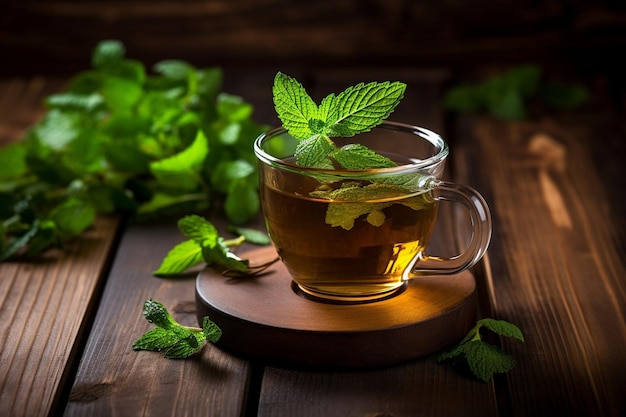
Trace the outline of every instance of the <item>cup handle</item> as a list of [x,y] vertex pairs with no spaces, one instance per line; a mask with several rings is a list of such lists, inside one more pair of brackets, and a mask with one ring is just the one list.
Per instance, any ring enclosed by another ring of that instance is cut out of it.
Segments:
[[467,248],[460,254],[450,258],[446,258],[429,255],[422,253],[418,258],[411,272],[412,276],[435,275],[449,275],[459,273],[475,265],[483,256],[490,242],[492,230],[492,222],[489,208],[484,199],[477,191],[470,187],[446,181],[434,180],[432,185],[436,200],[460,203],[468,212],[472,230],[471,238]]

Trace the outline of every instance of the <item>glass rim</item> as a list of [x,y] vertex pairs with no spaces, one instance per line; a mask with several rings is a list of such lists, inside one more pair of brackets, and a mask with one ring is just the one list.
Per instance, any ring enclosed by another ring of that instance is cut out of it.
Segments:
[[256,138],[254,142],[254,152],[258,159],[267,164],[301,172],[306,172],[331,175],[337,176],[343,173],[352,175],[360,173],[369,174],[375,173],[386,174],[391,174],[409,171],[420,170],[434,166],[444,161],[449,154],[449,148],[447,142],[438,134],[428,129],[414,125],[386,120],[372,129],[373,130],[379,128],[405,132],[411,134],[427,141],[438,150],[435,154],[425,159],[410,163],[387,168],[364,169],[358,170],[316,168],[304,167],[291,163],[285,161],[268,153],[262,149],[261,145],[264,140],[278,135],[284,133],[289,133],[283,126],[273,128],[263,133]]

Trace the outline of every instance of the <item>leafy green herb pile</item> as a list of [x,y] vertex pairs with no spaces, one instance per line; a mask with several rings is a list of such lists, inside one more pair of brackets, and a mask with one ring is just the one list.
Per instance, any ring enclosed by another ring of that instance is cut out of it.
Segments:
[[154,65],[152,74],[148,74],[142,62],[127,58],[122,42],[110,40],[97,44],[92,56],[92,68],[73,77],[66,91],[47,97],[45,117],[29,129],[22,141],[3,147],[0,153],[0,261],[17,256],[32,257],[51,247],[59,247],[91,226],[99,213],[128,213],[143,218],[221,207],[232,224],[243,224],[259,211],[258,182],[252,144],[254,139],[268,128],[252,121],[253,107],[240,97],[220,92],[223,74],[219,68],[200,69],[180,60],[165,60]]
[[517,66],[474,83],[465,83],[454,86],[448,91],[444,100],[444,106],[449,110],[461,112],[483,113],[499,119],[508,120],[523,120],[529,117],[529,108],[532,103],[538,103],[550,109],[571,109],[581,105],[588,99],[588,91],[584,86],[548,80],[544,76],[542,68],[536,65],[529,64]]

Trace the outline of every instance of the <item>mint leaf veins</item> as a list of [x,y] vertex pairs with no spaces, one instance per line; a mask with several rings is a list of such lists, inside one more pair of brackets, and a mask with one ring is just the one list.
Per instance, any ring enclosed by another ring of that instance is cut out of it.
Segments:
[[456,362],[461,361],[466,363],[469,369],[474,376],[479,379],[486,382],[492,377],[494,373],[505,373],[511,370],[515,364],[515,360],[509,355],[503,352],[499,347],[490,344],[484,341],[480,331],[485,328],[501,336],[507,337],[511,337],[523,342],[524,338],[520,329],[513,324],[503,320],[497,320],[489,318],[485,318],[477,321],[476,325],[472,328],[461,342],[451,350],[443,353],[438,356],[438,362],[451,361]]
[[151,299],[144,302],[143,314],[149,322],[154,324],[156,327],[146,333],[136,340],[132,346],[133,350],[165,351],[165,357],[171,359],[184,359],[199,351],[203,347],[205,340],[214,343],[220,339],[222,333],[221,329],[207,317],[203,317],[203,324],[202,328],[190,327],[184,326],[175,321],[165,307],[159,302]]

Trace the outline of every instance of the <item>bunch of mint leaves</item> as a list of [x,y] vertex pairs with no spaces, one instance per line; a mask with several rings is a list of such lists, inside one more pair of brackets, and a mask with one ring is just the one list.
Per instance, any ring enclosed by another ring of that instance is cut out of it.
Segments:
[[132,346],[133,350],[165,351],[165,357],[169,359],[183,359],[188,357],[201,350],[205,341],[216,343],[220,338],[222,334],[222,330],[208,317],[204,317],[202,323],[202,328],[188,327],[180,324],[174,320],[166,308],[159,302],[151,299],[144,302],[143,315],[148,321],[156,326],[137,339]]
[[92,53],[92,69],[75,74],[64,91],[45,98],[47,109],[43,118],[28,129],[21,141],[4,146],[0,153],[0,261],[16,257],[34,257],[52,247],[62,247],[65,242],[79,235],[93,224],[98,214],[126,214],[142,219],[213,209],[221,209],[232,224],[243,224],[259,212],[258,177],[251,143],[268,127],[255,123],[252,118],[253,107],[238,96],[220,92],[223,75],[218,67],[199,69],[181,60],[165,60],[155,64],[151,75],[140,61],[127,58],[124,45],[115,39],[99,42]]
[[585,103],[589,94],[584,86],[576,84],[568,84],[546,79],[544,72],[539,65],[527,64],[513,67],[505,71],[500,72],[476,82],[465,82],[451,88],[447,93],[444,99],[444,107],[452,111],[468,113],[486,114],[495,118],[505,120],[526,120],[529,116],[529,108],[531,104],[537,103],[549,109],[558,110],[566,110],[575,108]]

